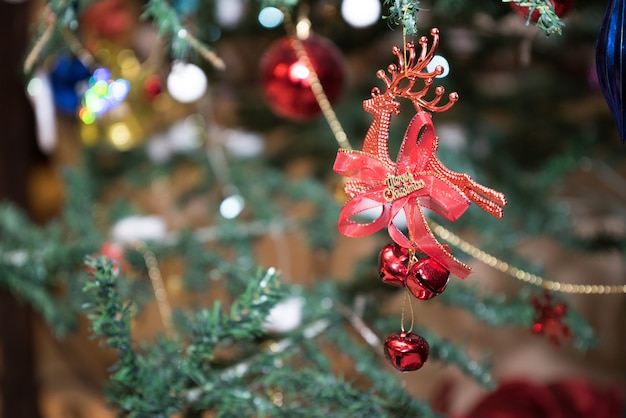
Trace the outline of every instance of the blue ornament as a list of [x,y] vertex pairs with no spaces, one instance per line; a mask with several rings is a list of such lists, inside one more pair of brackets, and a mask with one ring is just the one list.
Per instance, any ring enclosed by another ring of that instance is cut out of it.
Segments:
[[626,18],[626,10],[623,0],[610,0],[605,13],[596,45],[596,64],[599,84],[616,122],[622,145],[626,142],[626,118],[623,93],[624,74],[625,46],[622,40],[625,36],[624,25]]
[[55,105],[60,112],[67,114],[75,114],[80,105],[82,94],[80,87],[81,84],[85,84],[91,75],[89,69],[85,67],[81,61],[74,57],[63,55],[58,58],[53,67],[50,73],[50,81],[53,93],[53,98]]

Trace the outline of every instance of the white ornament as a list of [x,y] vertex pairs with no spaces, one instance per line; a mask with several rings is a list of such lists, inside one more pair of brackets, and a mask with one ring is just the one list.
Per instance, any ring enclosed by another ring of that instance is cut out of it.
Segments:
[[344,20],[353,27],[360,28],[370,26],[377,22],[381,17],[381,5],[380,0],[344,0],[341,7],[341,13]]
[[129,243],[140,241],[162,241],[166,235],[166,225],[164,220],[158,216],[131,216],[119,220],[112,228],[111,232],[112,240],[116,242]]
[[205,94],[207,87],[207,79],[205,73],[196,65],[179,61],[175,61],[172,66],[172,69],[167,79],[167,88],[170,95],[176,100],[182,103],[190,103],[199,99]]
[[239,195],[235,194],[227,197],[221,202],[219,210],[222,216],[227,219],[233,219],[237,217],[242,211],[244,207],[245,203],[243,198]]
[[151,161],[158,164],[163,163],[169,160],[173,152],[170,143],[169,143],[167,135],[163,133],[159,133],[150,139],[147,144],[147,152],[149,157]]
[[185,153],[197,149],[201,142],[200,134],[201,132],[201,128],[196,117],[189,117],[184,120],[180,121],[173,124],[168,131],[168,141],[172,150],[176,152]]
[[33,106],[36,122],[37,138],[39,147],[43,153],[49,153],[53,151],[56,145],[57,135],[57,131],[54,102],[52,88],[48,74],[41,70],[37,70],[27,86],[28,96]]
[[243,17],[244,7],[242,0],[217,0],[216,5],[216,19],[220,26],[230,28],[237,26]]
[[265,320],[264,327],[268,332],[277,333],[283,333],[291,331],[299,327],[302,321],[302,312],[305,302],[303,298],[291,296],[278,303],[274,306]]
[[264,146],[263,138],[260,134],[236,129],[224,129],[221,133],[221,141],[229,155],[240,158],[249,158],[257,156],[263,152]]
[[449,73],[449,65],[447,60],[443,56],[439,55],[435,55],[427,66],[426,68],[428,72],[433,72],[437,66],[441,66],[443,69],[443,73],[435,77],[437,78],[442,78],[446,77]]

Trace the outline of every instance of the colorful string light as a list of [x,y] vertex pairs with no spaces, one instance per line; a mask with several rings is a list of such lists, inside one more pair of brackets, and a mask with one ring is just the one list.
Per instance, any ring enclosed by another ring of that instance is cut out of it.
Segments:
[[82,105],[79,111],[79,117],[84,124],[93,124],[97,118],[118,105],[126,98],[130,90],[130,83],[127,79],[120,78],[116,80],[111,79],[111,74],[109,70],[105,68],[97,68],[93,73],[88,82],[88,88],[85,92],[82,101]]

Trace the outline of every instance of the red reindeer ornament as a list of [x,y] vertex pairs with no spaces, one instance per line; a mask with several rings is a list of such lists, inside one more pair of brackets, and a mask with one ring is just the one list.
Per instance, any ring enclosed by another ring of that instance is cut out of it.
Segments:
[[[383,81],[386,88],[384,92],[374,88],[370,99],[364,101],[364,109],[373,115],[374,119],[366,135],[362,151],[339,149],[333,170],[348,179],[344,189],[350,199],[342,209],[338,224],[339,232],[351,237],[366,236],[386,227],[392,240],[401,247],[426,254],[458,277],[465,278],[470,272],[470,267],[456,259],[449,250],[436,240],[424,216],[423,208],[431,209],[450,221],[458,219],[473,202],[494,216],[501,218],[506,201],[503,194],[479,184],[467,174],[455,172],[445,167],[436,155],[438,141],[429,112],[442,112],[448,110],[458,99],[457,93],[450,93],[446,104],[440,106],[445,90],[441,85],[434,88],[434,98],[429,100],[425,98],[433,85],[435,77],[443,72],[443,68],[437,65],[432,72],[426,69],[435,54],[439,41],[439,31],[435,28],[430,31],[433,39],[430,49],[426,35],[419,39],[421,50],[418,55],[414,43],[407,43],[404,51],[397,47],[392,50],[398,61],[398,65],[392,63],[387,70],[389,74],[382,70],[377,71],[377,77]],[[396,161],[392,161],[388,151],[389,129],[392,115],[399,114],[399,103],[395,98],[404,98],[411,101],[417,112],[409,124]],[[365,224],[356,222],[353,217],[372,208],[381,208],[381,214],[371,222]],[[402,211],[406,214],[408,234],[403,233],[392,221]]]

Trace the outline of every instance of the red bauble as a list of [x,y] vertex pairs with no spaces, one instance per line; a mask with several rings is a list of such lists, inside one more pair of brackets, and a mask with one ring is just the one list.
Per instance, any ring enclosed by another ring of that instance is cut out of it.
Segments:
[[153,100],[162,92],[163,88],[161,80],[159,76],[155,74],[150,74],[152,75],[147,76],[143,84],[144,95],[146,99],[150,102]]
[[[575,0],[547,0],[552,4],[554,8],[555,14],[561,18],[565,16],[569,10],[574,6]],[[520,6],[513,2],[510,3],[513,10],[519,15],[525,19],[528,19],[529,7],[524,6]],[[540,12],[538,10],[534,10],[530,17],[530,22],[535,23],[539,20],[540,16]]]
[[390,335],[386,340],[384,344],[384,352],[387,359],[392,363],[394,367],[403,372],[418,370],[427,360],[429,352],[429,345],[425,339],[418,335],[407,332],[401,332]]
[[431,299],[444,291],[447,285],[449,278],[449,272],[446,268],[430,257],[426,257],[414,264],[409,270],[406,285],[413,295],[417,298],[423,300]]
[[[262,59],[260,65],[262,87],[268,103],[270,107],[277,115],[294,120],[303,120],[318,115],[321,110],[311,89],[311,81],[310,72],[306,65],[296,57],[293,38],[283,38],[272,44]],[[301,41],[328,99],[332,103],[338,98],[343,89],[345,76],[345,68],[342,55],[338,49],[327,39],[318,35],[312,34],[308,39]]]
[[379,258],[379,275],[383,282],[398,287],[404,287],[408,272],[409,253],[407,249],[400,246],[395,243],[391,243],[382,248]]

